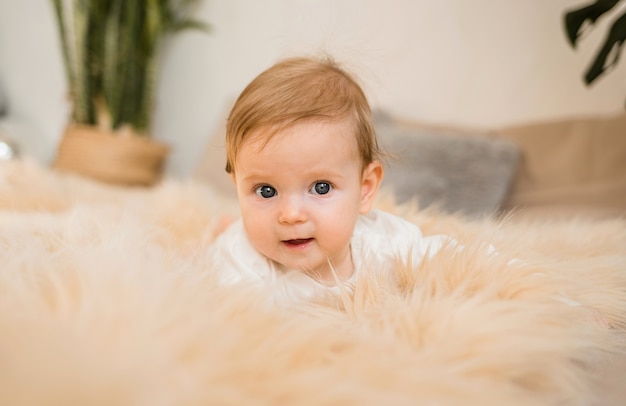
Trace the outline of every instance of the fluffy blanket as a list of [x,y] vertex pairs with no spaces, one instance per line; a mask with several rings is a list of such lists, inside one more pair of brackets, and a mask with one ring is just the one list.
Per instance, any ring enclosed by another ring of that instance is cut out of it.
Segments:
[[[626,221],[617,219],[599,221],[515,222],[508,218],[472,220],[381,200],[378,205],[419,224],[426,234],[445,232],[466,246],[462,251],[442,250],[429,261],[397,269],[398,279],[385,275],[360,279],[353,294],[306,305],[280,306],[267,301],[267,292],[246,284],[222,288],[215,283],[214,270],[204,254],[218,228],[221,215],[236,215],[236,204],[218,197],[208,186],[169,179],[153,189],[120,189],[57,173],[28,162],[5,162],[0,168],[0,404],[181,405],[355,404],[512,405],[586,405],[603,403],[598,383],[608,362],[623,351],[626,326]],[[499,253],[488,255],[483,244],[493,244]]]

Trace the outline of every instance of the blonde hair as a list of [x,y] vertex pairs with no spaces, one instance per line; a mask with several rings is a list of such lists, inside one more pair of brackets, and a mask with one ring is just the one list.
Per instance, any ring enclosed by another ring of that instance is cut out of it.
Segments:
[[239,146],[245,141],[247,136],[259,129],[271,129],[268,140],[278,132],[305,120],[317,120],[340,121],[344,120],[354,132],[357,141],[358,151],[363,167],[378,159],[381,153],[376,138],[371,115],[371,110],[364,92],[353,77],[341,68],[330,58],[320,59],[302,57],[286,59],[277,63],[257,76],[242,92],[232,108],[227,122],[226,135],[227,173],[233,172]]

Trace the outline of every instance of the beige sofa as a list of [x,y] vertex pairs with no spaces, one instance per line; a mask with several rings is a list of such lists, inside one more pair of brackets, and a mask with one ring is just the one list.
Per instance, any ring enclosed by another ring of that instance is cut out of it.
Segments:
[[[440,140],[444,148],[452,150],[457,147],[459,140],[464,140],[469,162],[484,166],[483,171],[478,171],[467,165],[455,171],[462,173],[442,173],[444,177],[462,176],[471,187],[481,186],[481,182],[505,184],[507,189],[491,191],[483,187],[487,192],[498,193],[491,196],[482,196],[485,205],[482,214],[500,213],[515,218],[559,218],[579,216],[601,218],[618,216],[626,218],[626,113],[602,116],[569,118],[486,130],[427,125],[411,121],[385,118],[379,120],[379,134],[384,141],[388,138],[398,137],[398,130],[389,136],[387,127],[400,128],[403,136]],[[423,185],[415,185],[414,195],[419,199],[428,190],[420,189]],[[410,171],[418,172],[428,170],[420,165],[408,165]],[[442,200],[454,195],[442,191]],[[422,143],[415,142],[414,148],[422,147]],[[518,154],[511,154],[511,145]],[[508,144],[510,148],[503,148],[501,144]],[[445,157],[437,157],[433,161],[440,160]],[[473,177],[467,174],[473,170]],[[467,199],[473,197],[468,192]],[[396,175],[391,171],[391,178]]]
[[492,136],[511,141],[518,145],[522,152],[516,175],[509,195],[502,205],[506,210],[517,209],[522,215],[561,215],[626,216],[626,113],[603,117],[575,118],[535,124],[506,128],[493,132]]

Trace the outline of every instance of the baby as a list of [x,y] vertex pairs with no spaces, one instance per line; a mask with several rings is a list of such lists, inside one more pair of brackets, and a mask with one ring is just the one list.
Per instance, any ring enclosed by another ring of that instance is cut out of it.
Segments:
[[398,259],[416,264],[439,249],[448,238],[442,236],[424,237],[417,226],[398,217],[372,208],[383,177],[382,154],[376,139],[369,104],[363,91],[354,79],[331,60],[296,58],[281,61],[260,74],[241,93],[229,115],[226,134],[227,171],[235,183],[242,217],[217,238],[212,247],[212,257],[224,283],[233,283],[245,280],[268,284],[273,287],[277,298],[287,300],[310,300],[325,292],[338,292],[341,288],[350,289],[360,271],[391,272]]

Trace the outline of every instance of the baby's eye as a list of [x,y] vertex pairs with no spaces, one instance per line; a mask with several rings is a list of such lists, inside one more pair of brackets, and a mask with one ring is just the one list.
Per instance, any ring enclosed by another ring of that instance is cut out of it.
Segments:
[[255,193],[260,197],[267,199],[272,197],[276,195],[276,190],[274,187],[267,185],[263,185],[261,186],[260,186],[255,189]]
[[320,195],[324,195],[330,192],[332,188],[332,186],[327,182],[316,182],[311,189],[312,193]]

